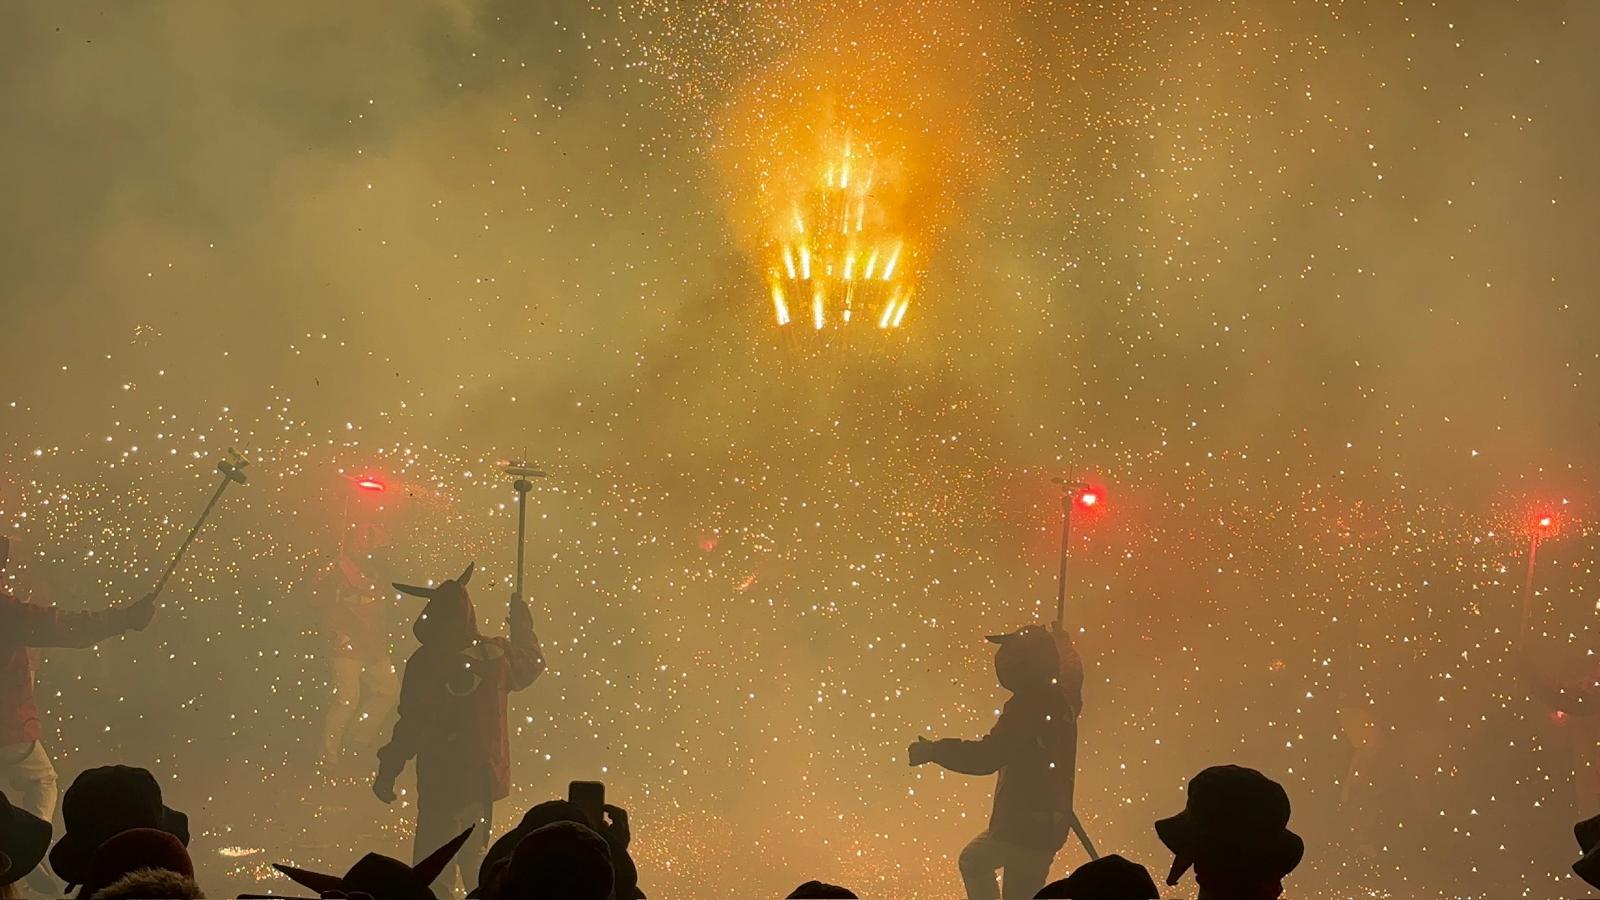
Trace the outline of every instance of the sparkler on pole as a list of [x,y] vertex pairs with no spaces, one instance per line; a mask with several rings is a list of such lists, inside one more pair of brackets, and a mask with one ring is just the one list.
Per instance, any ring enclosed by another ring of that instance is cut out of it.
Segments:
[[524,592],[525,527],[526,497],[532,486],[531,478],[546,476],[543,471],[527,467],[519,463],[513,463],[504,469],[504,473],[517,478],[512,484],[518,495],[518,525],[515,591],[518,598],[525,599]]
[[1055,622],[1056,628],[1064,630],[1067,588],[1069,548],[1071,529],[1071,515],[1074,505],[1089,509],[1100,506],[1101,493],[1087,483],[1067,480],[1063,478],[1053,478],[1052,482],[1062,487],[1062,532],[1059,555],[1057,611]]
[[229,458],[219,461],[217,468],[221,478],[216,489],[195,524],[191,529],[162,574],[154,589],[148,596],[152,600],[159,595],[183,558],[203,524],[230,484],[246,484],[246,478],[242,471],[250,462],[231,447],[227,451]]
[[[334,587],[334,598],[336,602],[342,599],[343,582],[339,568],[343,565],[349,529],[349,516],[351,492],[346,491],[342,507],[340,535],[338,545],[338,550],[334,563],[335,572]],[[353,486],[362,491],[373,493],[382,493],[388,489],[382,481],[371,475],[365,475],[352,480]]]
[[1517,644],[1525,651],[1531,612],[1533,586],[1538,548],[1540,541],[1554,534],[1558,524],[1554,515],[1550,513],[1541,513],[1535,516],[1528,529],[1529,542],[1527,568],[1522,593],[1522,609]]
[[[1059,556],[1057,609],[1053,630],[1059,646],[1070,646],[1066,633],[1065,616],[1071,517],[1073,506],[1080,506],[1089,509],[1098,507],[1101,499],[1100,492],[1086,483],[1057,477],[1051,480],[1062,488],[1062,533]],[[1075,811],[1071,810],[1069,826],[1077,837],[1091,860],[1099,859],[1099,855]]]

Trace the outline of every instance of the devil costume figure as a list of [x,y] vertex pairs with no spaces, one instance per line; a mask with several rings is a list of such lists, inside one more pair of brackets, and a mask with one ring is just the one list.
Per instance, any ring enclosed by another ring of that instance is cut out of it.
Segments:
[[466,587],[475,567],[471,565],[458,577],[431,588],[394,584],[400,592],[429,600],[413,628],[421,646],[409,657],[403,676],[396,724],[389,744],[378,751],[379,766],[373,792],[387,804],[395,799],[395,780],[410,759],[417,759],[417,821],[414,855],[418,861],[468,827],[477,825],[471,840],[440,874],[440,883],[448,887],[458,869],[464,886],[471,887],[486,848],[493,802],[509,794],[508,693],[528,687],[546,668],[526,602],[513,594],[508,612],[509,638],[479,634],[476,613]]
[[972,775],[999,774],[988,828],[962,851],[959,866],[969,900],[996,900],[995,870],[1003,870],[1003,898],[1031,898],[1046,883],[1053,859],[1070,833],[1076,750],[1076,721],[1081,702],[1082,670],[1066,634],[1031,625],[1015,633],[988,637],[999,646],[994,663],[999,683],[1012,692],[990,734],[978,741],[951,739],[931,741],[920,738],[908,748],[912,766],[933,762],[949,770]]

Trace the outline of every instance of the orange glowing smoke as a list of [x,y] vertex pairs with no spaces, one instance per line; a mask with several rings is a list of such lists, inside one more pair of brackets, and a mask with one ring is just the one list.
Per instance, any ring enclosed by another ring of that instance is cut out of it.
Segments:
[[779,327],[818,332],[842,328],[893,331],[906,323],[944,226],[958,212],[992,149],[975,125],[994,58],[970,49],[979,36],[987,42],[1010,30],[1005,5],[966,0],[919,2],[891,16],[881,4],[843,2],[811,15],[799,7],[795,24],[774,33],[798,35],[789,46],[743,78],[731,97],[716,131],[714,154],[725,177],[729,210],[737,236],[766,284],[761,300]]

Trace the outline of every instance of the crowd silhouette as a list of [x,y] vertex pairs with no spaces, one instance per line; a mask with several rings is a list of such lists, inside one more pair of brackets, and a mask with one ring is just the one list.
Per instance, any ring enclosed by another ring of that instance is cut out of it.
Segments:
[[[97,900],[204,897],[187,850],[189,818],[163,804],[156,776],[141,767],[113,766],[84,771],[68,788],[62,810],[66,829],[52,847],[52,823],[16,806],[0,792],[0,898],[22,898],[20,883],[46,863],[66,885],[54,895]],[[1226,764],[1201,770],[1189,783],[1185,808],[1154,823],[1155,832],[1173,855],[1166,883],[1175,888],[1192,869],[1200,900],[1271,900],[1284,894],[1284,882],[1304,857],[1304,844],[1288,827],[1291,803],[1282,786],[1256,770]],[[626,811],[610,805],[599,822],[568,800],[551,800],[529,809],[519,823],[492,842],[467,896],[487,900],[534,898],[541,900],[628,900],[645,897],[628,846],[630,835]],[[451,895],[435,885],[473,835],[473,825],[411,864],[376,852],[365,854],[340,876],[275,864],[287,881],[255,896],[427,900]],[[1009,882],[1002,896],[1099,900],[1140,900],[1162,896],[1147,867],[1113,853],[1080,865],[1066,877],[1022,894]],[[1572,870],[1589,885],[1600,887],[1600,815],[1573,827],[1581,855]],[[857,898],[847,887],[810,879],[786,895],[791,898]]]
[[[395,799],[395,778],[412,759],[418,767],[418,818],[412,863],[371,851],[338,876],[277,863],[284,881],[247,896],[302,896],[418,900],[442,897],[642,900],[641,875],[628,849],[633,835],[627,809],[604,801],[603,784],[575,781],[570,797],[538,803],[502,834],[493,834],[492,804],[508,795],[507,696],[535,681],[546,668],[526,602],[513,594],[508,606],[509,637],[483,636],[468,589],[473,566],[431,587],[396,584],[398,591],[428,600],[414,627],[421,645],[406,665],[392,738],[375,754],[373,792],[385,802]],[[87,647],[115,635],[147,628],[157,612],[150,596],[104,612],[68,612],[0,594],[0,699],[7,703],[0,765],[0,900],[30,896],[182,898],[203,897],[189,853],[190,818],[166,804],[156,772],[116,764],[80,771],[60,800],[62,833],[55,838],[56,773],[41,743],[28,649],[41,646]],[[997,777],[989,825],[960,852],[958,872],[969,900],[1028,898],[1158,898],[1161,892],[1147,867],[1116,854],[1097,856],[1072,808],[1079,713],[1082,707],[1082,665],[1065,629],[1033,626],[988,638],[996,644],[995,677],[1012,695],[989,734],[978,740],[917,738],[907,749],[910,766],[933,764],[964,774]],[[1307,849],[1290,825],[1291,801],[1282,785],[1256,769],[1221,764],[1203,769],[1189,781],[1184,808],[1152,826],[1172,857],[1164,883],[1178,890],[1191,872],[1199,900],[1271,900],[1280,896]],[[1574,826],[1580,857],[1572,869],[1584,882],[1600,888],[1600,815]],[[1059,880],[1044,884],[1058,854],[1075,832],[1092,858]],[[808,879],[787,895],[794,898],[856,897],[848,887]]]

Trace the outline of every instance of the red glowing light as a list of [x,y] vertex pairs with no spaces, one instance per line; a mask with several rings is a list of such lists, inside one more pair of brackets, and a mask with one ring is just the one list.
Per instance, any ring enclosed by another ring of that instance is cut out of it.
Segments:
[[1089,489],[1083,491],[1077,495],[1077,503],[1086,509],[1091,509],[1097,507],[1100,503],[1102,498],[1099,492],[1093,489]]
[[359,489],[371,492],[382,492],[386,490],[386,486],[382,481],[370,476],[366,476],[356,480],[354,483]]
[[1552,516],[1546,515],[1539,518],[1536,523],[1538,527],[1547,529],[1554,526],[1554,520]]

